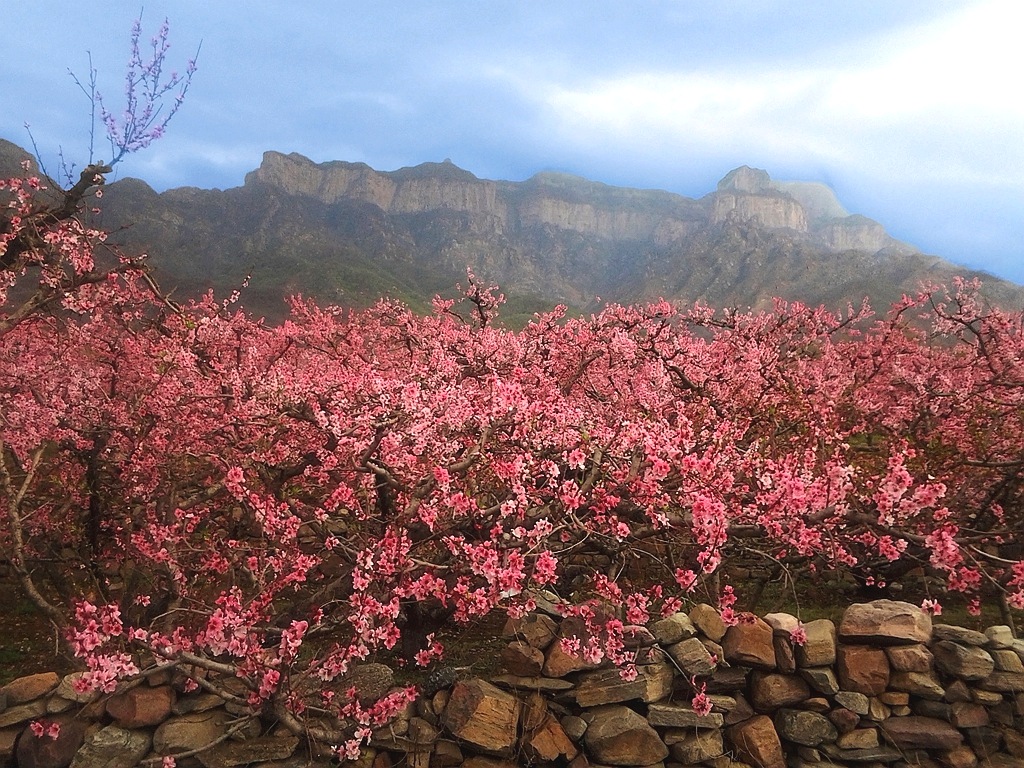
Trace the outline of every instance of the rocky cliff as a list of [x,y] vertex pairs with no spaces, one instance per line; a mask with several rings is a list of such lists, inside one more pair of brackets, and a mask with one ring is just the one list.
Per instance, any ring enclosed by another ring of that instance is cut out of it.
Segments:
[[[126,179],[108,185],[100,221],[126,249],[148,252],[161,280],[181,297],[210,286],[228,292],[252,275],[244,299],[252,310],[277,319],[284,311],[283,296],[295,292],[346,305],[365,305],[386,294],[425,310],[435,292],[448,293],[469,266],[485,280],[499,283],[510,299],[507,313],[525,316],[559,302],[586,312],[608,301],[631,302],[665,297],[685,304],[700,299],[713,305],[764,306],[775,296],[838,307],[868,296],[881,307],[928,282],[947,283],[956,275],[976,275],[891,238],[878,222],[846,212],[829,188],[818,183],[774,181],[766,171],[743,166],[728,173],[710,194],[696,200],[664,191],[617,188],[566,174],[542,172],[523,182],[483,180],[447,161],[386,172],[348,162],[315,163],[300,155],[267,152],[260,167],[247,175],[243,186],[227,190],[175,189],[159,194],[138,180]],[[998,303],[1022,306],[1024,289],[982,274],[989,296]],[[17,174],[24,151],[0,141],[0,171]]]

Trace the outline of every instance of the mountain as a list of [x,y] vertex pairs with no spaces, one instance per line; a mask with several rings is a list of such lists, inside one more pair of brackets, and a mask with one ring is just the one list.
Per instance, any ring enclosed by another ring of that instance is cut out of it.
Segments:
[[[773,181],[766,171],[742,166],[728,173],[711,193],[697,200],[663,191],[612,187],[567,174],[542,172],[523,182],[484,180],[446,160],[383,173],[361,163],[333,162],[317,164],[300,155],[266,152],[259,168],[249,173],[241,187],[224,190],[180,188],[158,193],[138,179],[125,179],[107,185],[99,222],[128,250],[148,252],[162,284],[183,297],[212,286],[226,293],[252,275],[242,303],[274,320],[284,313],[283,295],[297,293],[344,305],[367,305],[386,293],[424,310],[435,293],[450,293],[469,265],[482,280],[498,283],[509,298],[506,315],[523,316],[560,302],[585,312],[608,301],[631,302],[662,297],[685,303],[700,299],[717,306],[764,306],[775,296],[836,307],[868,297],[882,307],[928,282],[950,282],[955,275],[982,276],[989,299],[1006,306],[1024,306],[1024,288],[959,267],[891,238],[878,222],[847,212],[825,184]],[[12,150],[0,145],[0,172],[11,163]]]

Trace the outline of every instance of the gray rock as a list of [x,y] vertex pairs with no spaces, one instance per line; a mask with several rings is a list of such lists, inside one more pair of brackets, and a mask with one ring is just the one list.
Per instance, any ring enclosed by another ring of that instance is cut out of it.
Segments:
[[823,743],[836,741],[838,734],[836,727],[825,717],[818,713],[801,710],[789,709],[781,709],[776,714],[774,720],[777,731],[782,738],[795,743],[811,747],[817,747]]
[[931,648],[937,668],[946,674],[966,680],[981,680],[988,676],[994,669],[995,665],[992,656],[985,650],[976,646],[965,646],[945,639],[932,644]]
[[152,737],[147,731],[125,729],[115,725],[108,725],[88,737],[71,762],[71,768],[132,768],[150,751],[152,744]]

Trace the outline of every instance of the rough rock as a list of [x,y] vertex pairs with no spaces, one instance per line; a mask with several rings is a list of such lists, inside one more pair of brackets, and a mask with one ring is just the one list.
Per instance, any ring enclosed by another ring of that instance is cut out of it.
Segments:
[[394,685],[394,672],[389,666],[379,663],[365,663],[354,667],[346,673],[340,684],[343,690],[355,686],[360,703],[365,706],[371,705],[386,695]]
[[575,685],[567,680],[545,677],[526,677],[504,674],[491,677],[491,682],[502,687],[523,690],[536,690],[554,693],[571,690]]
[[933,672],[898,672],[890,676],[889,687],[893,689],[911,694],[925,699],[942,700],[945,696],[946,690],[941,684]]
[[835,741],[838,734],[835,725],[821,714],[808,711],[792,709],[781,709],[775,714],[774,723],[780,737],[798,744],[812,747],[816,747],[825,742]]
[[869,697],[859,692],[845,691],[841,691],[835,695],[836,703],[845,708],[861,716],[865,716],[869,713],[870,707],[870,702]]
[[633,680],[624,680],[619,669],[600,670],[581,674],[574,693],[577,704],[583,708],[632,700],[647,702],[657,701],[665,697],[671,692],[673,685],[673,670],[667,663],[637,666],[637,677]]
[[696,636],[697,630],[687,613],[678,612],[652,623],[650,629],[657,642],[665,646],[678,643]]
[[625,648],[632,650],[651,647],[658,642],[652,632],[643,626],[637,625],[628,625],[623,628],[622,642]]
[[829,667],[818,667],[812,668],[801,669],[800,674],[809,684],[812,689],[820,693],[827,695],[833,695],[840,690],[838,681],[833,670]]
[[671,645],[666,648],[666,652],[672,659],[686,677],[704,677],[714,673],[716,666],[714,659],[700,639],[693,637]]
[[899,749],[952,749],[963,743],[963,735],[953,726],[942,720],[914,715],[903,717],[891,718],[881,723],[880,728],[888,740]]
[[878,731],[876,728],[859,728],[838,735],[836,739],[836,745],[842,749],[869,749],[878,747],[880,743]]
[[618,705],[607,705],[587,712],[588,727],[584,736],[584,743],[589,753],[596,762],[607,765],[626,766],[648,766],[665,759],[669,753],[668,748],[646,720],[631,709]]
[[739,758],[744,762],[760,768],[786,768],[786,761],[783,754],[781,742],[772,720],[767,715],[758,715],[727,729],[728,740],[734,747]]
[[893,671],[902,672],[918,672],[927,673],[933,669],[934,661],[933,655],[926,645],[919,644],[901,646],[889,646],[885,650]]
[[149,732],[128,730],[115,725],[109,725],[98,730],[88,737],[71,762],[71,768],[132,768],[150,751],[152,744],[152,738]]
[[691,609],[688,616],[695,627],[710,640],[720,643],[724,636],[727,628],[718,610],[706,603],[701,603]]
[[837,654],[836,670],[842,689],[862,693],[869,696],[874,696],[886,690],[889,682],[890,670],[888,659],[883,649],[869,646],[851,645],[840,645]]
[[773,638],[773,645],[775,652],[776,667],[781,673],[790,674],[796,672],[797,666],[793,642],[786,636],[776,634]]
[[444,727],[457,738],[475,746],[481,750],[499,754],[510,754],[515,743],[520,704],[515,697],[482,680],[475,679],[456,683],[451,692],[449,701],[441,718]]
[[751,703],[756,711],[760,713],[769,713],[780,707],[792,706],[805,700],[810,696],[809,686],[803,678],[793,675],[755,673],[751,685]]
[[225,741],[197,757],[206,768],[232,768],[236,766],[287,759],[294,753],[299,741],[297,736],[267,736],[237,741]]
[[712,728],[721,728],[724,723],[723,715],[712,711],[706,715],[700,715],[689,706],[683,706],[670,704],[654,703],[648,709],[647,720],[653,726],[659,727],[697,729]]
[[30,720],[39,717],[47,712],[46,700],[42,699],[37,699],[27,703],[8,708],[0,712],[0,728],[3,728]]
[[957,702],[950,705],[950,723],[959,729],[984,727],[990,725],[990,719],[987,708],[982,705],[970,702]]
[[558,639],[550,644],[546,651],[543,669],[543,674],[550,677],[563,677],[572,672],[597,668],[599,664],[586,661],[580,655],[567,653],[560,639],[577,637],[581,642],[587,642],[590,638],[583,621],[575,617],[568,617],[562,621],[559,633]]
[[994,670],[995,664],[991,655],[984,649],[976,646],[964,645],[946,640],[932,643],[931,648],[938,669],[949,675],[971,681],[984,679]]
[[136,686],[120,694],[112,696],[106,703],[107,713],[114,719],[116,724],[128,730],[142,727],[159,725],[170,715],[175,695],[170,685],[157,687]]
[[995,671],[982,680],[978,681],[977,685],[980,689],[989,691],[1007,693],[1015,693],[1024,692],[1024,674],[1020,673],[1015,673]]
[[760,669],[772,670],[776,668],[775,654],[772,628],[760,618],[752,617],[751,621],[741,621],[737,624],[728,628],[722,642],[726,660],[731,663],[746,665]]
[[551,762],[562,759],[571,760],[579,753],[579,749],[573,742],[557,719],[548,713],[543,719],[539,726],[524,731],[522,745],[528,757],[535,761],[546,762]]
[[1013,648],[1014,642],[1013,630],[1008,625],[997,625],[986,628],[985,633],[987,640],[986,646],[991,649],[1009,649]]
[[522,618],[516,619],[509,619],[502,633],[507,637],[514,637],[541,651],[546,650],[555,639],[558,627],[552,618],[540,613],[532,613]]
[[716,728],[712,730],[686,731],[682,738],[673,742],[669,748],[671,756],[674,760],[683,765],[695,765],[722,755],[724,751],[724,744],[722,732]]
[[932,633],[932,641],[947,640],[958,643],[962,645],[983,646],[988,642],[988,638],[984,633],[966,628],[948,624],[933,624]]
[[[67,768],[71,763],[76,753],[83,744],[88,725],[85,721],[63,716],[48,721],[59,725],[59,734],[55,740],[47,736],[37,737],[27,728],[18,741],[16,749],[17,764],[19,768]],[[59,679],[58,675],[53,675],[55,687]]]
[[820,619],[805,623],[804,628],[807,638],[804,645],[796,647],[795,651],[797,664],[801,667],[809,667],[830,666],[835,663],[836,653],[836,628],[834,623],[827,619]]
[[225,723],[229,715],[223,710],[209,710],[209,711],[173,717],[159,726],[153,735],[153,750],[159,754],[164,755],[197,749],[207,746],[226,732]]
[[45,695],[57,687],[62,679],[54,672],[45,672],[16,678],[3,687],[0,691],[6,699],[7,706],[11,707],[26,703]]
[[995,664],[995,669],[1000,671],[1014,673],[1024,673],[1024,661],[1014,650],[1000,649],[990,651]]
[[931,617],[917,606],[904,602],[888,600],[878,600],[868,603],[851,605],[845,612],[838,631],[839,639],[844,642],[853,643],[867,643],[875,645],[896,645],[918,643],[928,643],[931,637],[932,626]]
[[80,692],[75,689],[75,685],[83,676],[85,672],[75,672],[64,676],[54,692],[55,695],[65,700],[80,704],[86,704],[96,700],[100,695],[98,691],[91,690]]
[[502,666],[511,674],[517,676],[536,676],[540,674],[545,660],[543,652],[527,643],[522,641],[514,641],[503,649],[500,655]]

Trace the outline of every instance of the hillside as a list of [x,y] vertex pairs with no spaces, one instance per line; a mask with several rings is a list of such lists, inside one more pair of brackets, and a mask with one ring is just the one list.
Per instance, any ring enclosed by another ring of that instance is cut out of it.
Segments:
[[[697,200],[662,191],[619,188],[564,174],[544,172],[522,182],[482,180],[446,161],[386,172],[346,161],[316,164],[300,155],[266,152],[260,167],[247,175],[243,186],[225,190],[179,188],[157,193],[141,180],[127,179],[108,184],[99,223],[129,250],[148,252],[163,284],[183,297],[210,285],[227,292],[253,276],[242,300],[254,311],[276,319],[284,312],[283,296],[294,292],[345,305],[366,305],[386,293],[424,309],[435,292],[449,292],[470,265],[482,279],[499,283],[508,297],[510,314],[533,312],[558,302],[586,311],[608,301],[631,302],[662,297],[686,303],[701,299],[713,305],[763,306],[774,296],[836,306],[869,296],[876,305],[885,305],[926,282],[949,282],[954,275],[982,276],[990,299],[1007,306],[1024,305],[1024,288],[962,268],[891,238],[880,224],[860,215],[849,215],[830,189],[821,184],[773,181],[765,171],[743,167],[729,172],[712,192]],[[15,166],[21,149],[0,145],[0,170]]]

